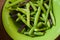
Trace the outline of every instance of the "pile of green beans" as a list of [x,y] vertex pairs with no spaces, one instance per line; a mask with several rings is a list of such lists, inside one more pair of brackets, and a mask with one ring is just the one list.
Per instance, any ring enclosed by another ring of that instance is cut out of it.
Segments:
[[[49,1],[45,0],[28,0],[28,3],[27,0],[21,2],[17,0],[17,1],[11,3],[6,7],[11,11],[15,10],[19,12],[17,13],[16,14],[17,18],[16,18],[15,22],[16,20],[16,22],[21,21],[26,25],[25,28],[24,27],[22,31],[21,29],[21,33],[26,34],[24,35],[35,36],[40,36],[45,34],[46,30],[50,29],[51,27],[55,25],[55,18],[53,14],[53,11],[52,0],[47,0]],[[50,22],[50,20],[51,20],[51,21]],[[22,27],[22,26],[21,25],[21,27]],[[27,29],[26,30],[26,28],[27,28]]]

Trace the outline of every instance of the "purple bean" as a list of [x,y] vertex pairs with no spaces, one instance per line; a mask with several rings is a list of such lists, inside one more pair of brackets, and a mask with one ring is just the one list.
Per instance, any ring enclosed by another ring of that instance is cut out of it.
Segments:
[[26,25],[24,24],[22,24],[20,28],[19,27],[18,32],[20,32],[24,29]]
[[10,12],[9,14],[15,21],[18,17],[17,16],[18,11],[14,10]]

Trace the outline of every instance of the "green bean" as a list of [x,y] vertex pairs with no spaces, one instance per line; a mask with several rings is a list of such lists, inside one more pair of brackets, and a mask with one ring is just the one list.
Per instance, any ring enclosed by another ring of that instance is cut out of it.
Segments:
[[56,25],[55,19],[53,15],[52,11],[50,11],[50,15],[54,26],[55,25]]
[[33,4],[37,7],[39,6],[37,4]]
[[7,9],[10,11],[13,10],[16,10],[16,8],[13,8],[11,7]]
[[18,17],[16,20],[16,22],[20,20]]
[[[29,32],[24,32],[25,35],[28,35]],[[29,35],[32,37],[35,35],[33,34],[34,35]]]
[[13,4],[9,4],[8,6],[5,6],[8,8],[17,4],[25,0],[16,0],[18,1],[11,3]]
[[47,10],[49,7],[45,2],[44,4],[44,5],[46,8]]
[[37,26],[38,21],[41,9],[39,8],[41,7],[39,7],[37,12],[35,16],[34,25],[35,26]]
[[34,10],[35,12],[37,9],[34,4],[30,1],[30,4]]
[[45,14],[46,12],[46,11],[44,7],[42,6],[41,2],[38,2],[38,6],[42,8],[40,9],[42,9]]
[[15,10],[13,9],[10,7],[10,8],[7,9],[11,10]]
[[31,25],[29,25],[31,26],[27,25],[27,23],[23,16],[22,17],[20,13],[18,13],[18,17],[21,21],[22,19],[22,23],[23,21],[31,30],[32,26]]
[[51,6],[51,0],[49,0],[49,8],[47,9],[46,20],[45,18],[45,23],[47,23],[49,13]]
[[31,15],[33,15],[37,12],[33,11],[35,12],[31,12]]
[[31,35],[36,27],[37,27],[37,25],[40,13],[41,10],[40,7],[39,7],[37,12],[35,16],[34,24],[32,28],[29,32],[29,35]]
[[41,0],[41,4],[43,4],[43,0]]
[[39,0],[31,0],[31,2],[35,3]]
[[25,32],[25,28],[20,32],[23,33]]
[[43,33],[45,32],[34,32],[34,36],[35,35],[39,36],[40,34],[40,36],[45,34]]
[[53,6],[51,2],[51,6],[50,15],[54,26],[55,24],[56,26],[55,17],[53,13],[52,14],[53,8]]
[[39,18],[43,21],[46,20],[42,17]]
[[51,11],[53,11],[53,2],[51,0]]
[[27,14],[27,23],[30,27],[30,10],[29,7],[30,9],[30,4],[28,3],[26,4]]
[[48,28],[50,28],[50,23],[48,19],[47,24]]
[[[48,20],[47,24],[47,28],[38,29],[34,29],[34,31],[42,31],[46,30],[50,28],[50,24]],[[41,26],[43,24],[45,24],[40,22],[41,23],[37,24]]]
[[44,1],[45,3],[49,1],[50,0],[46,0]]
[[48,29],[48,27],[40,29],[34,29],[34,31],[44,31]]
[[43,19],[45,20],[46,17],[45,14],[42,14]]
[[18,6],[16,10],[21,12],[25,14],[26,15],[27,15],[25,10],[22,8],[18,8]]
[[39,22],[37,26],[38,28],[42,26],[43,22]]
[[24,32],[25,35],[28,35],[28,32]]
[[18,14],[18,18],[24,22],[26,25],[26,21],[23,16],[19,13]]
[[34,17],[31,17],[31,21],[34,21]]
[[54,15],[52,11],[53,11],[53,4],[51,2],[51,8],[50,15],[54,26],[55,25],[56,25],[55,15]]
[[24,17],[25,17],[25,15],[21,15]]
[[40,2],[41,2],[42,6],[43,4],[43,0],[38,0],[37,3]]

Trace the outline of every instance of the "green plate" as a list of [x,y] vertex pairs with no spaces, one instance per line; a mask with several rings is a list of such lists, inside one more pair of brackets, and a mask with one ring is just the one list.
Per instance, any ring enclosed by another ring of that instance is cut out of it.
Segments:
[[[9,10],[5,7],[10,4],[7,2],[10,0],[6,0],[6,2],[3,9],[2,14],[2,18],[4,27],[6,31],[10,36],[12,39],[17,40],[54,40],[59,34],[60,36],[60,0],[53,0],[53,9],[56,20],[56,26],[52,27],[51,29],[47,30],[45,35],[44,36],[36,37],[32,38],[34,37],[31,37],[21,34],[17,32],[18,28],[18,26],[17,28],[13,21],[10,17],[9,14]],[[13,1],[14,1],[15,0],[13,0]]]

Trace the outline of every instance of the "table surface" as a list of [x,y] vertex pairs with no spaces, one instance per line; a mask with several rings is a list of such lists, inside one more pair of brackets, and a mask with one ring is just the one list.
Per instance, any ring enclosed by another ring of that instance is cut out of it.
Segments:
[[[2,21],[1,14],[3,13],[1,13],[3,6],[2,8],[3,4],[4,6],[5,0],[0,0],[0,40],[12,40],[12,38],[10,38],[10,37],[6,32],[3,26]],[[55,40],[60,40],[60,36],[57,36],[59,37]]]

